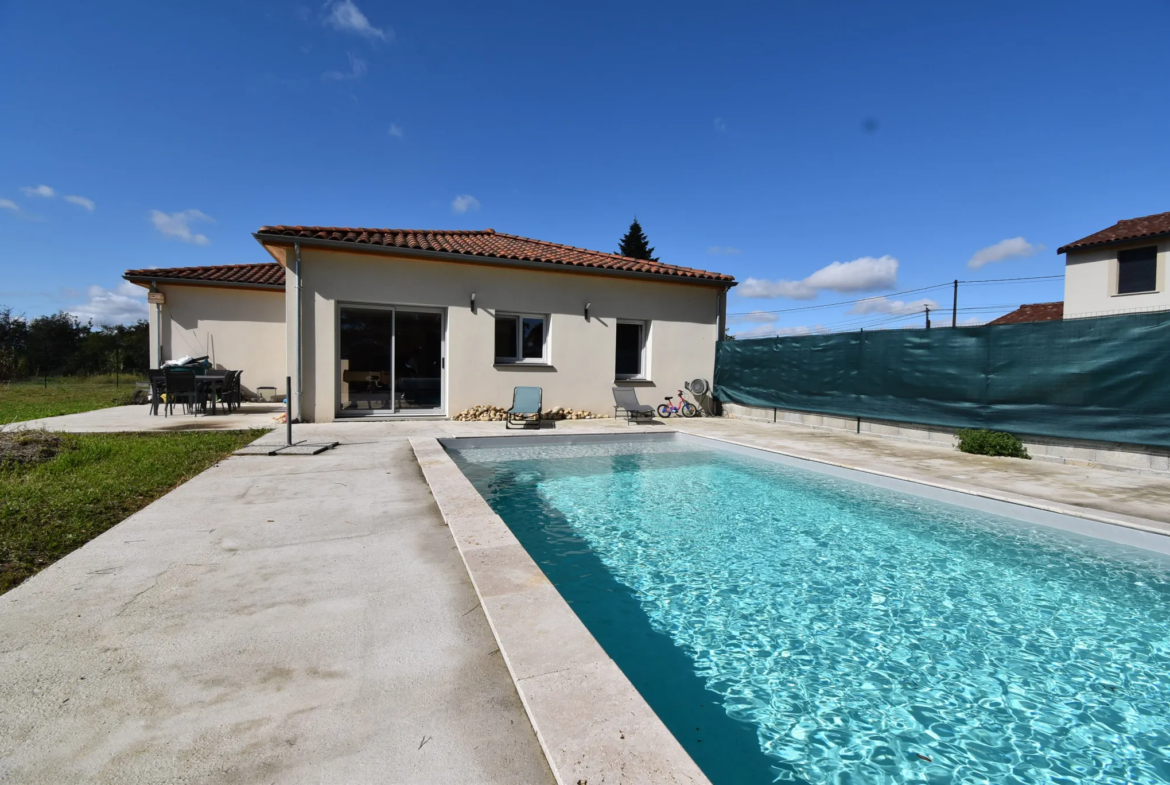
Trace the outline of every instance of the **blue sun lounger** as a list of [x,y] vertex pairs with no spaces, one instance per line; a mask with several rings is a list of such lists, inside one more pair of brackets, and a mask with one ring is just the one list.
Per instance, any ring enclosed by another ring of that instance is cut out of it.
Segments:
[[539,428],[542,409],[542,387],[515,387],[514,392],[513,406],[507,411],[506,428],[510,428],[513,423],[519,423],[524,426],[534,422]]

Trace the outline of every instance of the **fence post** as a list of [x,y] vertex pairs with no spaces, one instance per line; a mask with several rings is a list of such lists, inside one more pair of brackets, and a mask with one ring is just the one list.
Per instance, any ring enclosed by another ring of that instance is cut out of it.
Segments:
[[286,375],[286,442],[288,446],[292,446],[292,429],[291,406],[291,377]]

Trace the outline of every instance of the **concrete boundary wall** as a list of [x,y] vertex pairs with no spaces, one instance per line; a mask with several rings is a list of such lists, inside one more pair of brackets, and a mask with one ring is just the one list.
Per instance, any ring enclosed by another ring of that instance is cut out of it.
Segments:
[[[1019,435],[1034,460],[1080,466],[1165,475],[1170,475],[1170,451],[1142,445]],[[731,418],[780,423],[837,431],[844,431],[886,438],[955,445],[957,429],[855,417],[843,417],[768,407],[754,407],[725,402],[722,407],[723,415]]]

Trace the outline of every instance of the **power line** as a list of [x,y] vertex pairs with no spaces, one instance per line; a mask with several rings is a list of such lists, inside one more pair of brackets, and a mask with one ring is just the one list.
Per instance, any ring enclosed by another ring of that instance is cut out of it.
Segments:
[[785,313],[821,309],[847,305],[880,298],[889,297],[925,291],[952,286],[954,282],[947,282],[941,284],[914,289],[891,293],[887,295],[873,295],[863,298],[819,305],[785,309],[767,310],[759,310],[729,314],[727,316],[738,316],[768,313]]
[[[853,300],[792,308],[769,310],[759,310],[727,314],[728,317],[758,314],[773,314],[799,312],[844,306],[872,300],[928,291],[953,286],[955,282],[951,281],[945,283],[881,295],[873,295]],[[981,285],[1048,280],[1063,278],[1063,275],[1051,275],[1049,276],[1039,276],[965,281],[959,280],[959,285]]]
[[977,281],[958,281],[959,284],[971,284],[976,285],[983,284],[1026,281],[1047,280],[1066,277],[1062,274],[1060,275],[1040,276],[1015,278],[993,279],[989,279]]

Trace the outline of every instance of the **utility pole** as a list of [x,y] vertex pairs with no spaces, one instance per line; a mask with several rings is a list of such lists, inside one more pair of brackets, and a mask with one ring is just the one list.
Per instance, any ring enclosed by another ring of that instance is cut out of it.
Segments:
[[952,319],[952,328],[957,328],[957,306],[958,282],[957,278],[954,282],[953,298]]
[[929,330],[931,328],[930,315],[930,310],[929,306],[925,306],[925,328]]

